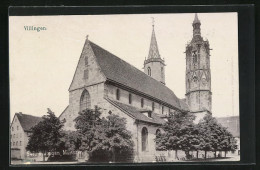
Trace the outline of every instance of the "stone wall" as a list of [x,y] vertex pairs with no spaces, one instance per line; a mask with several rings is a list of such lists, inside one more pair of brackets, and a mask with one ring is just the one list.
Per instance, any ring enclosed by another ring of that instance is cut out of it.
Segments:
[[[169,107],[163,105],[157,102],[152,100],[145,97],[121,88],[113,86],[114,85],[105,84],[105,96],[110,98],[114,100],[118,100],[116,98],[116,90],[119,89],[120,91],[120,98],[119,102],[133,106],[139,109],[143,109],[147,109],[152,110],[152,104],[154,101],[154,113],[166,115],[168,115],[170,110],[170,112],[174,112],[173,108],[169,110]],[[132,102],[133,103],[129,104],[129,96],[130,92],[132,96]],[[141,106],[141,101],[142,97],[144,100],[144,104],[143,108]],[[162,105],[163,107],[163,114],[162,111]]]

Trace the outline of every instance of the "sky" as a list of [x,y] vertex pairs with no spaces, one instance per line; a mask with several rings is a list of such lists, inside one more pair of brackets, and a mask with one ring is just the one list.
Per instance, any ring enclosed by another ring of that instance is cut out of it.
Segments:
[[[71,82],[87,35],[89,40],[107,50],[141,70],[142,70],[144,60],[148,55],[152,30],[152,16],[155,21],[155,32],[160,54],[165,60],[166,65],[165,70],[165,75],[166,85],[180,98],[185,98],[185,49],[186,45],[192,38],[192,23],[195,13],[183,13],[179,14],[140,14],[112,15],[42,16],[9,16],[9,57],[10,91],[10,114],[11,120],[16,112],[39,116],[46,114],[48,108],[55,112],[56,116],[59,116],[69,103],[69,94],[68,90]],[[216,117],[235,116],[239,115],[238,80],[238,38],[237,13],[198,13],[199,20],[201,21],[201,33],[204,39],[209,41],[211,50],[210,55],[212,94],[212,114]],[[35,31],[25,31],[24,26],[46,27],[48,29],[39,32]]]

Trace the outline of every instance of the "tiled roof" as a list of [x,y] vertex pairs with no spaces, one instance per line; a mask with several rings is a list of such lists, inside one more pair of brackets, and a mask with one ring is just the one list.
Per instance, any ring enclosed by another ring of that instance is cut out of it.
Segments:
[[157,114],[153,113],[151,114],[151,118],[150,118],[146,116],[142,113],[141,113],[143,110],[136,108],[136,107],[121,103],[117,101],[107,98],[106,99],[106,100],[119,109],[130,116],[131,117],[137,120],[139,120],[145,122],[152,123],[160,125],[166,122],[164,121],[166,120],[161,119]]
[[233,136],[238,137],[240,136],[239,120],[239,116],[232,116],[228,117],[216,117],[217,120],[222,126],[227,128],[229,132],[231,132],[232,135],[233,133]]
[[103,73],[107,79],[112,81],[123,85],[152,97],[157,99],[170,105],[176,108],[181,109],[180,101],[173,92],[169,88],[158,81],[147,75],[143,72],[126,62],[114,55],[102,48],[92,42],[89,42],[97,59],[97,61]]
[[21,113],[16,113],[16,115],[24,131],[30,131],[30,129],[43,119],[40,117],[38,117],[34,116]]

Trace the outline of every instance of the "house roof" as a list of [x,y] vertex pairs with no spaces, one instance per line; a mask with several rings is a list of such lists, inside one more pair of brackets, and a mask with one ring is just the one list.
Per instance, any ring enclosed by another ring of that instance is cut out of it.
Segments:
[[240,136],[239,120],[239,116],[231,116],[229,117],[216,117],[216,118],[218,122],[219,123],[224,127],[228,128],[227,129],[233,136],[238,137]]
[[161,119],[157,114],[152,112],[151,117],[152,118],[150,118],[146,116],[142,113],[144,110],[136,108],[136,107],[125,104],[122,103],[109,98],[106,98],[106,100],[119,109],[130,116],[131,117],[137,120],[139,120],[145,122],[161,125],[161,124],[165,123],[165,120]]
[[30,131],[33,126],[34,126],[42,120],[42,119],[43,118],[34,116],[21,113],[16,113],[16,115],[24,131]]
[[143,72],[121,59],[102,48],[90,41],[89,42],[91,47],[97,59],[97,61],[103,73],[107,79],[117,83],[121,84],[130,88],[136,91],[140,92],[157,99],[170,105],[178,109],[181,109],[180,101],[173,92],[169,88],[158,81],[147,75]]

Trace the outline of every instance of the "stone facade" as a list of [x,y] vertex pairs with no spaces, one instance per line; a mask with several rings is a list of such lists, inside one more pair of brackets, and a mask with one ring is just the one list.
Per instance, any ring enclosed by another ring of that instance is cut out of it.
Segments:
[[144,68],[144,72],[148,75],[160,82],[164,84],[165,84],[165,70],[164,66],[165,66],[164,62],[165,61],[160,58],[153,58],[145,60]]
[[208,41],[204,41],[201,36],[200,29],[200,22],[196,14],[193,24],[193,38],[191,42],[186,46],[186,52],[185,50],[186,56],[186,100],[191,112],[196,113],[199,117],[203,117],[207,111],[211,113],[211,94],[212,96],[211,87],[211,83],[210,60],[210,49]]

